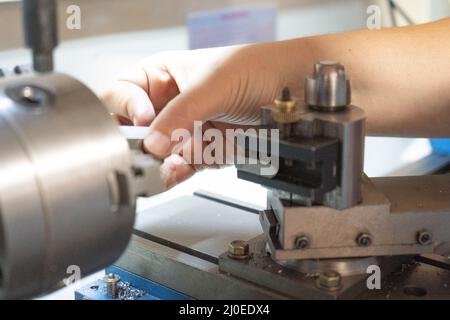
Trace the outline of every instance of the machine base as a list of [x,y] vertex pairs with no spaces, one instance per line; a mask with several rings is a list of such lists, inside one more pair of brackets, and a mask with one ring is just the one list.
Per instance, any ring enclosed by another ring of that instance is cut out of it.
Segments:
[[[123,279],[127,279],[122,272],[133,275],[137,279],[126,280],[134,286],[160,299],[180,299],[184,297],[196,299],[450,299],[450,259],[440,256],[432,255],[385,257],[378,261],[381,271],[381,289],[369,290],[366,285],[369,274],[342,276],[340,289],[331,291],[317,285],[318,274],[314,272],[309,274],[281,265],[266,254],[266,242],[259,224],[257,210],[248,208],[241,204],[229,203],[229,200],[207,194],[196,193],[195,195],[176,199],[159,207],[151,208],[151,214],[142,214],[138,222],[128,249],[113,269],[108,269],[107,272],[119,273]],[[250,245],[251,258],[247,260],[232,260],[225,252],[230,239],[242,239],[248,241]],[[169,289],[181,296],[159,296],[155,294],[155,288],[144,289],[143,285],[148,282],[162,289]],[[185,232],[185,224],[181,219],[188,219],[192,230],[203,230],[203,233]],[[79,297],[83,293],[90,298],[96,299],[96,296],[81,291]],[[205,223],[212,227],[205,231],[204,227]]]

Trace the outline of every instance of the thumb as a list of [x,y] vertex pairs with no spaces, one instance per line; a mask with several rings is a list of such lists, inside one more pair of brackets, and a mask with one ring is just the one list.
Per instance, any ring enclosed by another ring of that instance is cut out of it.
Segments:
[[217,116],[220,112],[219,104],[215,100],[211,91],[204,87],[187,90],[181,93],[168,103],[153,121],[150,127],[148,136],[144,139],[144,147],[146,151],[160,158],[165,158],[169,156],[174,148],[181,141],[171,141],[172,133],[176,130],[183,129],[187,130],[192,134],[195,122],[200,121],[205,122]]

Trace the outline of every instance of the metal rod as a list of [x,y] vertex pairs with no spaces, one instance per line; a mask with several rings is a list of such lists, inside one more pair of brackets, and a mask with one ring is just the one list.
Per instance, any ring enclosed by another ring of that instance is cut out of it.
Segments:
[[53,51],[58,42],[57,27],[56,0],[23,0],[23,9],[24,29],[27,46],[32,50],[33,60],[33,67],[36,72],[50,72],[54,69],[53,56]]
[[169,248],[179,251],[192,256],[209,262],[217,265],[219,263],[218,258],[206,253],[187,247],[181,244],[170,241],[162,238],[137,229],[133,229],[133,234],[144,239],[148,240]]
[[434,254],[425,254],[415,257],[416,261],[427,264],[432,266],[450,271],[450,260],[449,258]]

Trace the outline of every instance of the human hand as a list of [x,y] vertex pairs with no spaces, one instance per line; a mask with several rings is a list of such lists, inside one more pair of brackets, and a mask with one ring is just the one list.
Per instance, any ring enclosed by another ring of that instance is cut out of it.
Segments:
[[[166,159],[162,169],[166,184],[169,188],[191,176],[195,171],[196,167],[178,155],[180,150],[173,150],[180,142],[171,140],[172,134],[176,129],[186,129],[193,133],[195,121],[203,121],[203,128],[216,128],[222,131],[226,129],[259,124],[260,106],[271,104],[284,86],[300,83],[291,65],[289,41],[268,44],[239,46],[189,51],[179,51],[159,53],[144,60],[120,74],[101,94],[101,98],[110,111],[131,124],[138,126],[150,126],[148,135],[144,140],[144,149],[158,158]],[[183,145],[193,150],[193,141],[183,141]]]

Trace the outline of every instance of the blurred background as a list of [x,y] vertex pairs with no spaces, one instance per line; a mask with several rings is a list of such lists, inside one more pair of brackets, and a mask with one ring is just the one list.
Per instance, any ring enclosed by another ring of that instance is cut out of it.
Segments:
[[[59,33],[61,42],[55,53],[56,70],[75,76],[97,93],[117,71],[149,55],[163,51],[295,38],[305,36],[367,28],[369,17],[375,14],[380,27],[424,23],[450,15],[449,0],[398,0],[394,2],[385,0],[246,0],[68,0],[59,0]],[[209,170],[201,173],[165,194],[139,201],[138,212],[184,194],[192,194],[195,190],[203,189],[264,207],[266,191],[260,186],[236,179],[235,169],[230,167],[220,170]],[[428,139],[405,139],[368,137],[366,145],[365,171],[370,176],[380,176],[398,174],[401,168],[432,153],[434,148]],[[24,47],[20,1],[0,0],[0,67],[5,73],[24,72],[30,63],[30,54]],[[48,296],[43,299],[73,299],[73,286]],[[444,152],[446,147],[440,140],[434,143],[435,151]],[[78,287],[100,276],[96,274],[74,286]]]

